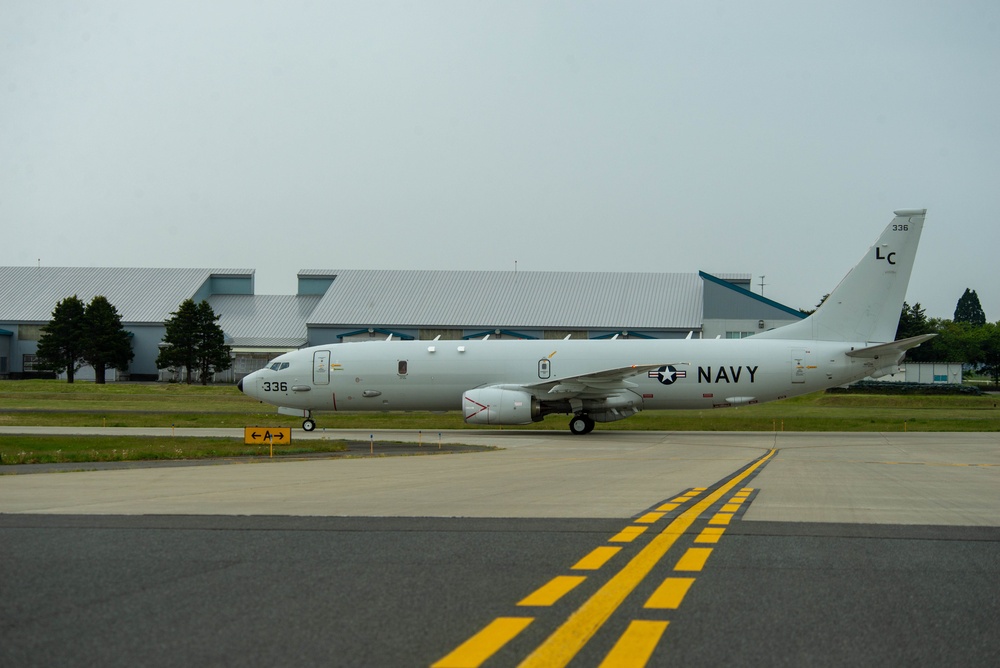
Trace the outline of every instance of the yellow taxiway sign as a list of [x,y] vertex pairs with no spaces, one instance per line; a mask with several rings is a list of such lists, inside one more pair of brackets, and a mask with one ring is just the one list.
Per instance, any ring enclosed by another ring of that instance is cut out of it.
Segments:
[[278,428],[270,427],[245,427],[244,440],[245,444],[273,444],[284,445],[291,443],[291,428],[285,427]]

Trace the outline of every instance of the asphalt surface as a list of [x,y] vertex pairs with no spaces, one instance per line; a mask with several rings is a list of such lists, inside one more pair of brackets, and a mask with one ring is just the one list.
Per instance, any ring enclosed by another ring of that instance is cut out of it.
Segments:
[[[632,651],[632,665],[1000,665],[1000,595],[1000,436],[993,434],[604,434],[592,439],[549,434],[478,433],[474,438],[505,449],[456,457],[413,457],[0,477],[0,666],[58,665],[359,665],[598,665],[607,655]],[[443,437],[472,440],[468,431]]]

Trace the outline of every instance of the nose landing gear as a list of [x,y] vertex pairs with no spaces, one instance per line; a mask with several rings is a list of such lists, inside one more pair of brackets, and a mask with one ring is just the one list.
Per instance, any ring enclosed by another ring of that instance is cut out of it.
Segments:
[[313,431],[316,427],[316,424],[314,420],[310,418],[308,418],[303,421],[302,427],[304,431],[309,432]]

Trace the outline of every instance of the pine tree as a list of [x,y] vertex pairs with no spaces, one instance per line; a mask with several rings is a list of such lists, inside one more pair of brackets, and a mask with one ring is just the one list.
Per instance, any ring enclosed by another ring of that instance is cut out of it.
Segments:
[[134,356],[129,335],[123,328],[117,309],[103,296],[95,296],[86,308],[84,320],[85,330],[82,358],[94,368],[96,384],[105,384],[106,368],[113,367],[125,373]]
[[179,306],[177,311],[170,313],[173,317],[165,321],[165,333],[162,345],[156,361],[157,368],[178,367],[184,368],[187,374],[186,381],[190,385],[193,381],[193,371],[197,364],[197,358],[198,338],[197,334],[198,322],[198,309],[192,299],[186,299]]
[[976,326],[980,326],[986,324],[986,318],[978,297],[975,291],[967,288],[957,303],[954,315],[953,322],[962,322],[969,323]]
[[85,345],[85,304],[75,295],[65,298],[56,304],[50,322],[42,327],[42,334],[38,342],[36,354],[39,368],[50,370],[57,373],[66,372],[68,383],[73,383],[75,371],[82,358]]
[[200,344],[198,352],[198,361],[201,373],[201,384],[206,385],[209,377],[212,373],[230,368],[232,364],[231,353],[231,347],[225,344],[225,336],[223,330],[218,326],[217,322],[221,316],[215,314],[209,303],[204,300],[198,306],[198,328],[200,339]]
[[904,302],[897,328],[896,340],[908,338],[928,333],[931,331],[925,311],[919,302],[911,306],[908,303]]
[[225,344],[223,331],[217,324],[218,317],[206,300],[196,305],[192,299],[186,299],[166,322],[166,330],[161,350],[156,362],[158,368],[181,367],[186,370],[186,382],[190,384],[194,382],[194,370],[199,369],[202,385],[207,384],[211,374],[215,371],[228,369],[231,365],[231,347]]

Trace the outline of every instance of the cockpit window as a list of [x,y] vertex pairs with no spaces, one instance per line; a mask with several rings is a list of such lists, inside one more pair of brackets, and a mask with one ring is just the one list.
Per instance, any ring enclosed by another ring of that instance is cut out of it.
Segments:
[[280,369],[285,369],[289,367],[289,363],[287,362],[285,362],[280,364]]
[[290,363],[286,362],[275,362],[265,368],[275,371],[281,370],[285,369],[289,367]]

